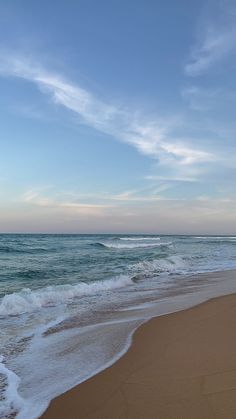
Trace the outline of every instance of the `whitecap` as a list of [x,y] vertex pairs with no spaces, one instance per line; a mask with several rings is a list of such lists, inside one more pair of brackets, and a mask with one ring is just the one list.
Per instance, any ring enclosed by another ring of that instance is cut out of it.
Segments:
[[122,240],[127,241],[156,241],[160,240],[160,237],[121,237],[118,239]]
[[16,315],[29,312],[52,305],[57,305],[63,303],[68,303],[77,297],[99,293],[104,291],[111,290],[132,284],[132,281],[130,277],[126,275],[121,275],[112,279],[101,281],[97,281],[89,283],[85,283],[81,282],[75,285],[65,284],[66,285],[49,286],[36,290],[32,290],[28,288],[25,288],[18,292],[6,295],[1,299],[0,306],[0,316]]
[[99,242],[98,244],[101,246],[108,248],[121,249],[126,249],[145,248],[150,248],[155,247],[168,246],[172,244],[172,242],[167,242],[149,243],[125,243],[125,244],[109,242]]

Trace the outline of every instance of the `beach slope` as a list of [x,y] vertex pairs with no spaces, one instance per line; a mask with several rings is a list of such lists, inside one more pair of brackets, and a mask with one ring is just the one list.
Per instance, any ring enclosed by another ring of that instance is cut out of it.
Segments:
[[132,345],[126,354],[114,365],[83,383],[52,401],[48,409],[42,417],[46,419],[78,418],[83,419],[182,419],[236,419],[236,294],[217,298],[190,309],[152,319],[142,326],[135,332]]

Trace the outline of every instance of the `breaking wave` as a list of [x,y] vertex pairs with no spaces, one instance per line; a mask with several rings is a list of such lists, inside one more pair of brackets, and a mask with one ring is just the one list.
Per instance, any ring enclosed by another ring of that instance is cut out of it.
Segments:
[[213,241],[211,240],[217,240],[221,241],[222,239],[222,241],[229,240],[229,241],[233,239],[234,241],[236,238],[236,236],[196,236],[193,238],[198,239],[209,240]]
[[168,246],[172,244],[172,242],[167,242],[149,243],[124,243],[126,244],[120,243],[114,243],[110,242],[108,243],[102,242],[98,242],[97,244],[106,248],[123,249],[127,249],[144,248],[159,247],[164,246]]
[[68,303],[76,297],[95,294],[103,291],[107,291],[129,285],[133,283],[131,278],[126,275],[121,275],[112,279],[87,283],[82,282],[75,285],[65,284],[66,285],[49,286],[36,290],[32,290],[29,288],[25,288],[18,292],[6,295],[0,300],[0,316],[16,315],[34,311],[43,307],[52,306],[64,303]]
[[127,275],[121,275],[108,280],[90,282],[90,283],[81,282],[74,285],[69,284],[49,286],[34,290],[28,288],[24,288],[18,292],[5,295],[0,301],[0,316],[5,317],[5,316],[18,315],[35,311],[45,307],[56,306],[60,304],[67,304],[73,301],[73,299],[89,295],[94,295],[98,293],[123,287],[134,284],[137,278],[143,279],[149,277],[154,274],[157,275],[164,273],[168,274],[175,273],[177,274],[186,272],[188,265],[185,259],[179,256],[169,256],[169,257],[157,259],[150,261],[142,261],[127,267]]
[[187,263],[185,259],[183,257],[179,256],[171,256],[164,259],[157,259],[150,261],[143,261],[135,264],[130,267],[131,271],[136,271],[134,272],[142,273],[146,276],[148,276],[155,273],[157,274],[164,273],[183,273],[185,272],[187,267]]
[[195,236],[194,239],[197,240],[201,243],[201,242],[208,245],[211,244],[226,245],[230,243],[234,244],[236,241],[236,237],[234,236]]
[[120,237],[119,240],[130,241],[156,241],[160,240],[160,237]]

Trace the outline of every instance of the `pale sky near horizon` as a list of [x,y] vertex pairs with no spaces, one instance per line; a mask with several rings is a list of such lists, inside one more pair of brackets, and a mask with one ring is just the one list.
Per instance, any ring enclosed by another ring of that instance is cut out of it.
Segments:
[[0,232],[131,233],[236,234],[236,115],[236,3],[231,0],[198,1],[188,0],[82,0],[34,1],[26,0],[0,1]]

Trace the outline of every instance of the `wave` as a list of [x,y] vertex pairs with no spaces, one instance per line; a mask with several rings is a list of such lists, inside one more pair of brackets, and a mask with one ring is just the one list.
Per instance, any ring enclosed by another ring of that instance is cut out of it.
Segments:
[[232,244],[233,246],[236,242],[236,237],[232,236],[233,237],[225,236],[224,237],[222,236],[217,237],[211,236],[196,236],[193,238],[197,240],[197,243],[200,243],[210,245],[214,244],[219,245],[227,245]]
[[32,249],[19,248],[12,246],[0,246],[0,253],[4,253],[19,254],[19,253],[22,254],[26,253],[28,254],[44,252],[48,252],[49,251],[45,248],[30,248]]
[[122,249],[126,249],[145,248],[150,248],[155,247],[168,246],[172,244],[172,242],[167,242],[149,243],[126,243],[128,244],[113,243],[109,242],[111,243],[98,242],[97,245],[107,248]]
[[10,246],[0,246],[0,253],[23,253],[26,251],[19,249],[15,248]]
[[132,237],[133,238],[129,237],[120,237],[119,240],[130,241],[156,241],[160,240],[160,237],[134,237],[136,238]]
[[65,284],[66,285],[49,286],[36,290],[32,290],[29,288],[25,288],[18,292],[6,295],[0,300],[0,316],[18,315],[24,313],[31,312],[44,307],[53,306],[63,303],[68,303],[77,297],[94,294],[119,288],[129,285],[133,283],[132,279],[126,275],[121,275],[112,279],[102,281],[98,281],[90,283],[84,283],[82,282],[75,285]]
[[193,237],[196,239],[213,240],[224,240],[222,241],[227,240],[236,239],[236,236],[197,236]]
[[182,273],[186,272],[187,264],[186,259],[180,256],[171,256],[169,257],[160,259],[156,259],[151,261],[145,261],[139,262],[131,266],[130,269],[132,271],[138,272],[139,274],[142,273],[142,276],[149,276],[149,275],[154,273],[158,274],[163,273]]

